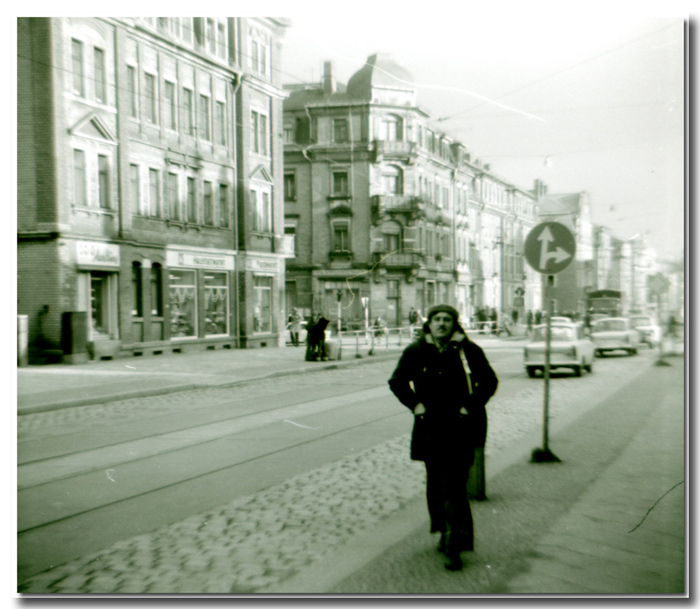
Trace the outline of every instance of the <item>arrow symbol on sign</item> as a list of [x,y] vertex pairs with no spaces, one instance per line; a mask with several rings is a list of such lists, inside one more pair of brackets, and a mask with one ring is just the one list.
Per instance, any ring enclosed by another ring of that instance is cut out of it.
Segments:
[[548,251],[549,245],[554,239],[554,238],[548,226],[547,225],[537,238],[537,240],[541,242],[540,249],[539,269],[545,270],[549,259],[553,259],[558,263],[563,261],[571,257],[571,254],[559,246],[553,251]]

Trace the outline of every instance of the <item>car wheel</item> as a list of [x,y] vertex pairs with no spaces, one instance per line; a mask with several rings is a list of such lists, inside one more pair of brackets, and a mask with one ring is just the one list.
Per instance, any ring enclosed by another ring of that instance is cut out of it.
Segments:
[[582,367],[580,366],[574,366],[573,368],[574,376],[579,377],[583,376],[582,375]]
[[536,368],[531,366],[528,366],[527,369],[527,373],[530,378],[535,378],[536,376]]

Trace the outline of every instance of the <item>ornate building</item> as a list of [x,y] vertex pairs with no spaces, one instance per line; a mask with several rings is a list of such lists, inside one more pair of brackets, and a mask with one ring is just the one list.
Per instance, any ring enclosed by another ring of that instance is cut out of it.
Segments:
[[36,358],[61,351],[63,313],[77,313],[78,324],[85,324],[89,351],[94,358],[131,354],[168,353],[194,349],[276,345],[283,341],[284,248],[282,191],[283,153],[279,139],[272,137],[272,126],[281,122],[283,92],[276,80],[284,21],[259,18],[79,18],[18,18],[18,314],[28,315],[30,349]]
[[370,56],[364,66],[344,86],[334,80],[331,63],[326,62],[322,83],[289,86],[289,98],[284,102],[285,179],[285,232],[295,238],[295,255],[287,261],[287,307],[301,307],[307,315],[316,310],[347,328],[362,328],[365,319],[381,316],[390,327],[405,325],[411,308],[424,312],[435,303],[448,302],[459,308],[464,318],[471,318],[478,308],[494,308],[503,314],[539,306],[539,279],[524,266],[523,240],[536,219],[536,204],[533,195],[498,178],[485,166],[472,159],[467,147],[435,128],[429,116],[417,105],[417,90],[409,73],[386,54]]

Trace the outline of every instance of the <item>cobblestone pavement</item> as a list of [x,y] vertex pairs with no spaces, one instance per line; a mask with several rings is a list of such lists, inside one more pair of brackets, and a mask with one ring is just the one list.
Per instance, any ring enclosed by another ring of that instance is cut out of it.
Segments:
[[[288,578],[301,569],[323,559],[326,554],[395,513],[424,491],[423,465],[408,460],[409,435],[403,435],[364,451],[341,459],[225,505],[146,534],[121,541],[111,547],[40,573],[20,584],[20,593],[158,593],[162,594],[255,593]],[[643,373],[652,360],[640,357],[610,360],[609,365],[598,364],[592,376],[556,379],[551,386],[551,419],[601,400],[618,388],[619,382]],[[542,382],[535,381],[517,394],[503,398],[495,397],[489,404],[490,425],[486,456],[493,455],[541,424]],[[104,416],[121,417],[138,406],[125,402],[96,407],[101,413],[61,411],[31,415],[33,420],[22,421],[20,433],[49,433],[58,416],[65,425],[74,417],[93,416],[96,424],[105,424]],[[191,408],[192,396],[183,394],[150,399],[149,409]]]

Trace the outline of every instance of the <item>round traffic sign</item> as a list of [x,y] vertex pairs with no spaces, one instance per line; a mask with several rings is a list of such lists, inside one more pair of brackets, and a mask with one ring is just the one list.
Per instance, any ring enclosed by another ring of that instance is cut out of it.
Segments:
[[537,272],[545,274],[556,274],[567,268],[574,258],[576,250],[575,237],[569,228],[559,222],[544,222],[537,225],[528,233],[525,243],[525,256],[528,263]]

